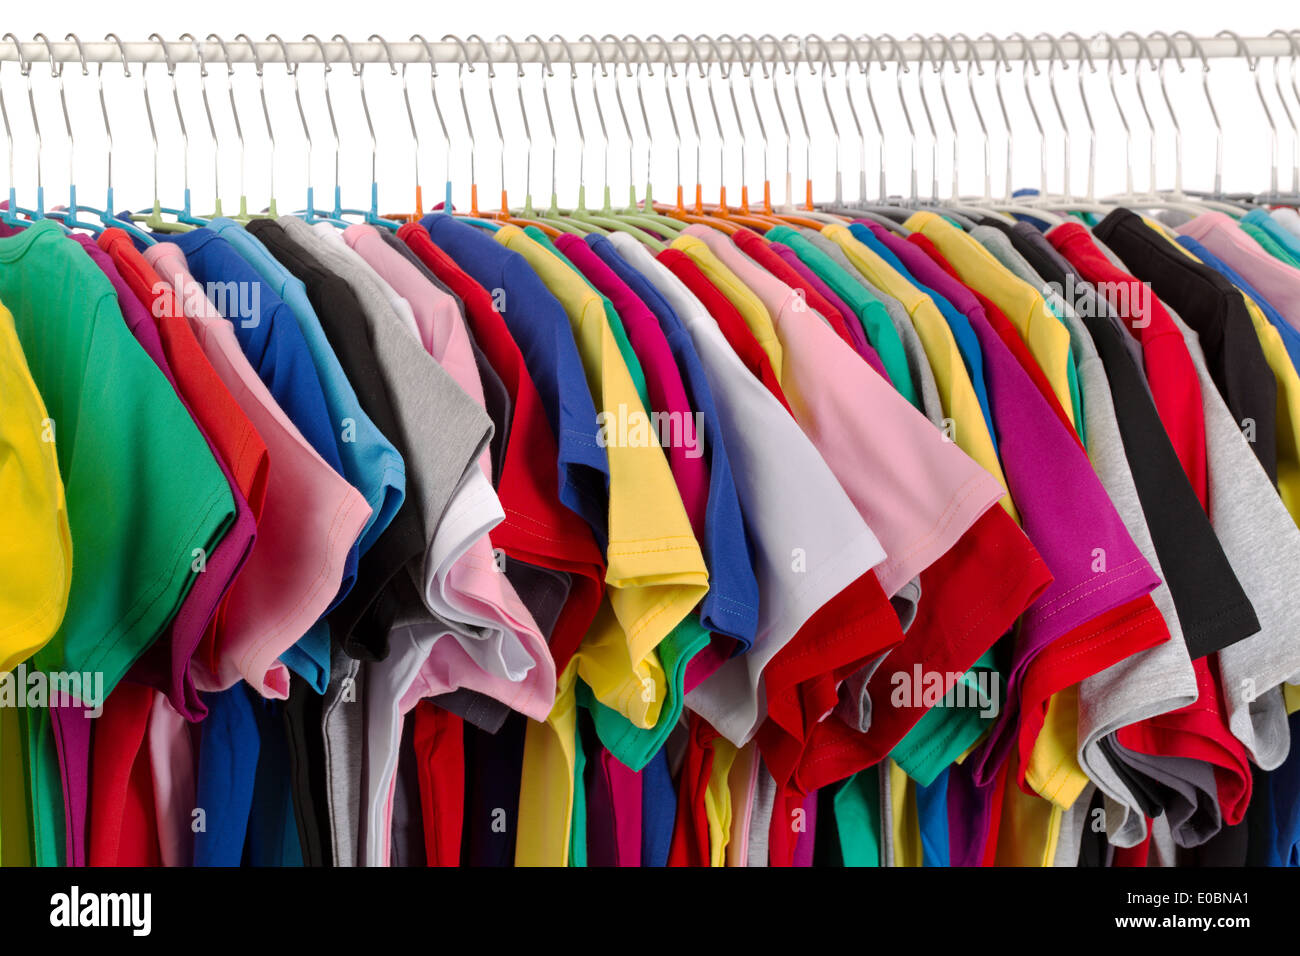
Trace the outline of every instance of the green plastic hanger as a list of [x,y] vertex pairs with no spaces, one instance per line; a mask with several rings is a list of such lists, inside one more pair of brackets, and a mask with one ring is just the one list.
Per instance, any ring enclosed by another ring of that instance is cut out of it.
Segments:
[[[188,177],[189,169],[189,139],[179,101],[179,94],[175,76],[176,65],[165,42],[159,33],[153,33],[149,38],[156,41],[162,49],[171,85],[173,100],[181,133],[183,148],[183,204],[181,208],[162,207],[159,198],[159,143],[152,110],[147,80],[147,63],[141,63],[141,80],[153,149],[153,171],[154,197],[151,211],[146,214],[136,214],[131,216],[132,221],[144,223],[152,232],[177,233],[190,231],[207,222],[194,216],[191,210],[191,194]],[[164,215],[176,216],[174,220],[165,219]]]
[[[276,143],[265,92],[263,64],[257,52],[256,46],[246,33],[237,35],[236,40],[242,40],[248,45],[254,60],[259,89],[260,100],[270,146],[269,183],[269,197],[266,213],[249,213],[244,181],[244,145],[242,132],[240,137],[241,147],[241,184],[238,213],[230,217],[235,221],[244,224],[255,219],[267,218],[272,219],[278,218],[278,210],[275,195],[275,169]],[[287,50],[283,42],[278,35],[270,34],[267,39],[273,39],[280,43],[288,65]],[[230,99],[233,113],[235,107],[232,87]]]

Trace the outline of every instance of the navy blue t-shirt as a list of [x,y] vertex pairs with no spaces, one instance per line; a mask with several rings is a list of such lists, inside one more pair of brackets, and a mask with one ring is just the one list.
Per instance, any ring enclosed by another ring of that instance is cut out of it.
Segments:
[[420,221],[433,241],[493,297],[536,385],[557,440],[560,501],[589,523],[603,552],[607,546],[609,468],[605,449],[599,444],[596,411],[566,311],[522,257],[498,243],[485,232],[443,214],[429,214]]

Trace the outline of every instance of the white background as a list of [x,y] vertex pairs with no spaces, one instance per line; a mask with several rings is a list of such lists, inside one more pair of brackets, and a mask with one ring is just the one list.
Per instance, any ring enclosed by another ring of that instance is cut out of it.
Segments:
[[[322,1],[301,5],[232,0],[184,10],[184,4],[110,4],[76,0],[57,4],[6,3],[0,26],[26,40],[39,30],[60,41],[70,30],[87,42],[113,31],[126,40],[144,40],[150,33],[264,37],[272,31],[292,41],[311,31],[327,40],[338,32],[357,42],[377,33],[396,42],[418,31],[432,41],[451,34],[566,36],[716,34],[913,34],[1076,32],[1182,30],[1206,37],[1226,27],[1246,36],[1299,26],[1293,5],[1279,3],[1063,2],[848,4],[824,0],[721,2],[660,0],[644,4],[506,2],[454,4]],[[495,83],[505,148],[501,149],[486,96],[486,70],[463,74],[476,140],[474,175],[483,207],[499,203],[502,158],[511,204],[520,205],[529,186],[536,206],[549,204],[552,155],[537,66],[529,66],[524,95],[534,142],[530,176],[512,65],[500,64]],[[833,199],[838,168],[846,200],[858,198],[861,146],[845,97],[843,72],[827,86],[841,137],[837,151],[819,78],[803,71],[800,89],[812,137],[807,149],[789,80],[781,74],[781,92],[793,138],[790,154],[796,201],[802,199],[806,154],[817,200]],[[221,149],[214,151],[200,95],[197,65],[181,65],[177,75],[190,144],[188,171],[195,214],[211,213],[217,173],[227,213],[239,203],[241,154],[226,93],[224,65],[210,63],[209,94]],[[1209,81],[1224,129],[1223,185],[1230,190],[1268,190],[1271,166],[1269,129],[1249,72],[1242,61],[1213,60]],[[426,207],[439,200],[449,177],[458,208],[469,202],[471,152],[453,66],[439,70],[438,97],[452,137],[450,168],[433,106],[428,67],[412,66],[406,78],[421,139],[419,171]],[[704,82],[693,78],[705,198],[714,199],[723,175],[733,204],[744,182],[756,200],[764,178],[764,152],[745,82],[737,69],[735,90],[747,133],[745,170],[741,170],[739,134],[725,82],[711,72],[727,143],[725,165]],[[574,203],[583,169],[589,206],[599,206],[607,176],[589,66],[578,67],[577,94],[587,146],[582,167],[566,67],[557,69],[549,91],[557,132],[555,178],[561,205]],[[113,176],[118,208],[147,206],[154,197],[154,164],[138,65],[129,81],[111,64],[102,72],[117,151]],[[377,173],[382,211],[410,211],[417,163],[398,78],[377,63],[366,68],[366,85],[378,141]],[[916,139],[916,176],[925,197],[936,175],[941,195],[951,192],[953,143],[934,72],[913,70],[902,77]],[[1171,60],[1164,73],[1182,131],[1183,186],[1206,189],[1214,183],[1215,139],[1198,60],[1187,60],[1182,74]],[[303,207],[307,182],[306,144],[284,66],[268,63],[264,81],[275,138],[275,191],[281,213]],[[75,177],[81,203],[103,204],[107,151],[95,80],[69,63],[64,77],[75,140]],[[342,137],[340,172],[344,207],[368,206],[371,153],[355,76],[342,64],[331,73],[333,104]],[[633,134],[630,146],[618,111],[612,77],[598,82],[609,136],[608,181],[617,207],[627,202],[630,154],[638,195],[644,190],[648,152],[632,80],[620,79]],[[234,89],[244,137],[243,189],[253,210],[267,205],[272,157],[252,65],[238,65]],[[1097,132],[1096,193],[1103,196],[1126,188],[1125,141],[1102,59],[1084,84]],[[36,63],[31,74],[43,143],[42,168],[47,207],[66,203],[70,156],[56,88],[46,64]],[[0,78],[14,139],[12,176],[4,165],[0,188],[15,185],[20,206],[35,202],[36,152],[26,88],[15,64],[5,63]],[[146,72],[159,136],[158,189],[164,205],[180,204],[186,166],[165,67],[154,65]],[[909,194],[912,150],[893,68],[870,73],[884,135],[888,192]],[[957,126],[957,161],[961,194],[983,193],[983,147],[962,64],[962,74],[944,73]],[[311,172],[318,207],[332,205],[333,151],[319,65],[306,65],[299,79],[315,146]],[[1014,130],[1014,186],[1039,187],[1041,142],[1025,97],[1020,62],[1001,84]],[[656,199],[671,200],[677,183],[677,154],[659,70],[642,80],[652,133],[651,167]],[[1070,133],[1071,193],[1087,189],[1088,131],[1078,92],[1078,64],[1056,71],[1056,88]],[[1140,73],[1157,132],[1157,186],[1174,187],[1176,136],[1154,72],[1145,64]],[[1046,136],[1048,188],[1062,191],[1064,140],[1048,86],[1046,61],[1031,86]],[[1149,145],[1130,61],[1116,81],[1134,137],[1132,163],[1138,190],[1149,185]],[[769,83],[756,74],[759,102],[770,143],[765,155],[776,202],[785,198],[785,143]],[[1006,142],[992,82],[992,64],[975,84],[990,135],[993,194],[1004,191]],[[1292,125],[1276,101],[1272,60],[1259,66],[1279,134],[1280,185],[1291,189],[1295,143]],[[859,71],[849,78],[864,128],[869,199],[877,194],[878,141]],[[681,78],[673,84],[688,199],[696,180],[695,140]],[[937,170],[932,169],[930,136],[916,83],[923,76],[938,131]],[[1285,58],[1280,75],[1291,113],[1300,119]]]

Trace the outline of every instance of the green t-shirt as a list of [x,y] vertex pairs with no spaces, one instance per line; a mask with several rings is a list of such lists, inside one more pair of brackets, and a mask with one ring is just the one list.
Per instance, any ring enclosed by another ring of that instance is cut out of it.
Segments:
[[879,764],[855,774],[836,792],[833,802],[836,826],[839,836],[843,860],[845,867],[880,867],[880,832],[881,822]]
[[[32,660],[39,670],[102,674],[104,695],[109,694],[135,661],[166,629],[193,585],[196,556],[210,554],[235,519],[236,507],[229,484],[206,442],[166,378],[134,338],[123,319],[113,285],[78,244],[67,240],[58,224],[47,219],[0,241],[0,298],[11,311],[32,375],[48,410],[66,496],[73,551],[73,573],[66,614],[56,635]],[[58,762],[48,710],[26,714],[37,863],[62,861],[64,824]]]

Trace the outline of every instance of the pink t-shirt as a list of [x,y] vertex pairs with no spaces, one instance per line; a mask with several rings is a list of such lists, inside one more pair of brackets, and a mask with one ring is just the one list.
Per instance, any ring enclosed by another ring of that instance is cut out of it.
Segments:
[[971,525],[1004,494],[997,480],[952,443],[873,370],[815,312],[795,306],[793,290],[747,258],[725,235],[701,225],[684,230],[707,244],[720,261],[757,294],[771,315],[784,352],[781,381],[797,421],[822,455],[885,550],[886,560],[875,568],[883,589],[890,597],[952,547]]
[[1300,271],[1270,255],[1230,217],[1220,211],[1200,215],[1177,228],[1178,233],[1196,239],[1249,283],[1278,310],[1292,327],[1300,330]]
[[189,271],[183,251],[172,243],[158,243],[143,253],[163,280],[180,289],[180,301],[208,360],[265,442],[270,458],[266,499],[256,539],[244,569],[231,588],[225,630],[213,661],[193,661],[195,684],[203,691],[221,691],[244,679],[264,697],[286,699],[290,673],[279,659],[326,611],[339,588],[346,556],[371,513],[364,497],[318,455],[284,413],[243,354],[231,325],[215,308]]

